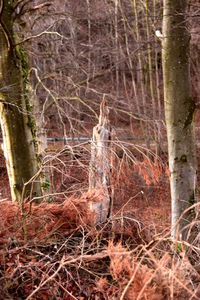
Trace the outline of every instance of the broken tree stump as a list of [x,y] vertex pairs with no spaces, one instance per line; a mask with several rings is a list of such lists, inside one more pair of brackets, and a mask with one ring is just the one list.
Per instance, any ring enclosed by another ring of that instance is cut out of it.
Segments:
[[112,191],[111,184],[112,162],[111,158],[112,154],[111,148],[112,132],[109,119],[109,110],[106,104],[105,98],[103,100],[100,106],[99,122],[93,129],[93,135],[91,145],[91,157],[89,173],[89,191],[96,191],[101,193],[102,197],[100,197],[101,201],[96,203],[94,202],[90,203],[90,209],[95,212],[96,219],[96,223],[105,222],[108,217],[110,216],[112,208]]

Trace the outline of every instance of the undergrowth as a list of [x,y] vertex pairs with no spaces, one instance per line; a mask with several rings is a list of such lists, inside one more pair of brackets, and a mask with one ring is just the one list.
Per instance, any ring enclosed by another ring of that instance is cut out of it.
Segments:
[[191,300],[200,298],[200,269],[199,265],[200,257],[199,244],[198,239],[193,245],[179,241],[174,245],[170,237],[170,204],[164,183],[167,175],[167,168],[160,160],[139,159],[126,149],[126,154],[120,158],[116,155],[113,166],[112,183],[114,194],[114,204],[112,216],[107,223],[95,226],[95,217],[90,208],[90,203],[101,201],[102,197],[100,192],[83,192],[87,186],[88,158],[85,152],[74,152],[73,161],[66,149],[53,155],[52,162],[54,166],[51,179],[54,196],[54,203],[43,202],[39,206],[31,202],[24,204],[23,209],[10,201],[0,201],[0,299],[15,299],[46,300],[50,299],[106,300]]
[[23,225],[20,216],[20,208],[8,201],[1,203],[0,212],[1,218],[0,249],[0,299],[105,299],[134,300],[193,299],[199,299],[200,295],[200,276],[190,262],[184,246],[178,251],[173,250],[170,234],[167,230],[153,237],[152,241],[147,241],[139,221],[132,219],[135,229],[130,233],[126,228],[127,224],[126,214],[123,215],[123,220],[115,215],[105,224],[94,226],[93,215],[86,209],[89,201],[96,197],[95,202],[100,195],[93,193],[84,193],[80,199],[71,198],[61,205],[44,203],[38,206],[27,207],[26,223],[27,237],[24,236]]

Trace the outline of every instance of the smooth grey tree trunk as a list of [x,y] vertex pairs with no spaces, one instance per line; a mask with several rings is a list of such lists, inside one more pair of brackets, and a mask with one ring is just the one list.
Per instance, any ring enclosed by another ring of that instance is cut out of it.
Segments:
[[38,162],[36,154],[37,143],[35,139],[35,123],[31,116],[31,108],[28,95],[28,80],[26,59],[24,54],[23,47],[19,46],[15,46],[16,41],[13,28],[14,28],[13,10],[12,5],[13,1],[1,1],[0,30],[0,118],[3,137],[3,149],[9,178],[12,200],[19,202],[22,200],[22,194],[26,197],[31,196],[37,196],[41,195],[41,189],[39,180],[35,179],[33,183],[27,184],[24,191],[24,184],[30,180],[38,171]]
[[181,214],[193,204],[195,203],[196,197],[196,160],[195,147],[194,122],[195,102],[191,95],[190,72],[189,68],[190,50],[190,35],[187,26],[187,0],[164,0],[163,21],[162,54],[164,86],[164,93],[165,111],[167,131],[168,141],[168,149],[171,193],[172,213],[172,237],[186,239],[188,230],[186,229],[194,217],[196,211],[190,210],[179,220]]

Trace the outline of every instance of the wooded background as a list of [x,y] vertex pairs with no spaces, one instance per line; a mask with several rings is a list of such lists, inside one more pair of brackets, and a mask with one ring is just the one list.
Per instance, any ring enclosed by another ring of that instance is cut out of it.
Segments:
[[199,196],[198,192],[199,158],[199,137],[200,129],[199,112],[200,28],[199,24],[200,6],[197,0],[150,0],[33,0],[0,0],[0,115],[3,143],[0,155],[0,266],[0,299],[49,299],[54,295],[58,299],[150,299],[199,299],[200,290],[199,281]]

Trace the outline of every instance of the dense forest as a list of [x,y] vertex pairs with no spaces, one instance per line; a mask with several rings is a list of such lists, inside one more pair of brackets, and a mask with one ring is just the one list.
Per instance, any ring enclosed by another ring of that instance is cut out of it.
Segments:
[[199,189],[199,145],[200,123],[199,119],[200,67],[200,5],[197,0],[61,0],[0,0],[0,116],[2,145],[0,155],[0,299],[70,299],[147,300],[200,299]]

